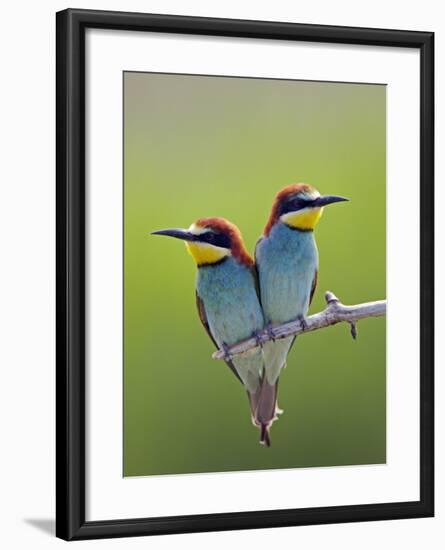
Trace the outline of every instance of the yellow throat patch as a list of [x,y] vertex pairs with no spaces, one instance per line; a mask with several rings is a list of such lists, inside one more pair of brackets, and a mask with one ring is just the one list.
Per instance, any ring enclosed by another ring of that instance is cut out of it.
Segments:
[[194,259],[198,266],[208,264],[213,264],[219,261],[230,254],[230,252],[228,249],[211,245],[207,243],[193,242],[185,242],[186,247],[188,251]]
[[323,212],[323,207],[317,207],[313,208],[306,208],[294,212],[290,212],[285,214],[281,216],[281,220],[287,225],[293,228],[303,230],[313,230],[317,224]]

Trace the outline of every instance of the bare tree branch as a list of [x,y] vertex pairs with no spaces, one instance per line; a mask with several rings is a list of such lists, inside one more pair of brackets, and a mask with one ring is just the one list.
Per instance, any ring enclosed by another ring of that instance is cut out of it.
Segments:
[[332,292],[328,291],[325,295],[327,306],[323,311],[307,317],[303,319],[299,319],[277,326],[267,328],[260,332],[255,336],[237,343],[223,350],[219,349],[211,355],[215,359],[223,359],[252,349],[268,341],[305,333],[314,331],[332,325],[342,322],[348,322],[351,327],[351,335],[355,339],[357,335],[356,322],[362,319],[373,317],[378,317],[386,315],[386,300],[365,303],[349,306],[343,305],[339,300]]

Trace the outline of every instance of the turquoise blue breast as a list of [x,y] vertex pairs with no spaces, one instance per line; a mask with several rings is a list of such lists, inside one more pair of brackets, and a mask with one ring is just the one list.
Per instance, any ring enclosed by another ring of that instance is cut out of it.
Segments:
[[287,322],[307,313],[312,285],[318,266],[318,254],[313,231],[300,231],[290,228],[279,221],[272,229],[268,237],[265,237],[259,241],[256,251],[256,258],[259,275],[261,298],[264,314],[267,323],[277,324]]
[[202,267],[198,269],[197,290],[199,295],[203,301],[208,322],[212,335],[220,347],[223,343],[230,345],[249,337],[255,332],[262,329],[264,324],[262,311],[256,291],[254,278],[250,270],[247,266],[240,264],[231,257],[229,257],[221,263]]

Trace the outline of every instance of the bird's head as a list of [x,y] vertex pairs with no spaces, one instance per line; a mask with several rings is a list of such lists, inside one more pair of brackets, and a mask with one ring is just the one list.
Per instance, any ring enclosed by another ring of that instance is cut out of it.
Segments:
[[201,218],[196,221],[187,229],[166,229],[153,232],[152,234],[169,236],[185,241],[186,247],[198,266],[215,265],[219,263],[229,256],[233,256],[238,262],[247,265],[252,265],[253,261],[246,249],[240,232],[236,225],[223,218],[217,217],[212,217],[208,218]]
[[304,231],[310,231],[314,229],[320,218],[325,206],[338,202],[350,200],[346,198],[338,196],[321,196],[319,192],[308,184],[300,183],[288,185],[278,192],[275,198],[270,216],[264,231],[264,235],[268,236],[273,226],[279,221],[294,229],[298,229]]

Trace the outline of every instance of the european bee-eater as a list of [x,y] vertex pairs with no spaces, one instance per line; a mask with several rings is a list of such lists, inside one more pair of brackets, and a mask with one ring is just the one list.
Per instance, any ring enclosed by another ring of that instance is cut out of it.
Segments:
[[[266,326],[271,327],[297,319],[304,321],[316,287],[318,270],[318,252],[313,231],[321,216],[324,206],[349,199],[337,196],[321,196],[317,190],[306,184],[293,184],[284,188],[276,195],[269,218],[262,237],[258,241],[255,253],[260,289],[261,302]],[[257,421],[266,425],[267,431],[276,416],[278,381],[281,369],[286,365],[286,358],[295,338],[291,336],[286,338],[264,344],[265,374],[262,381],[261,397],[257,406]]]
[[[223,218],[212,217],[198,220],[187,229],[165,229],[152,233],[182,239],[197,265],[196,296],[198,313],[202,323],[215,345],[220,348],[224,349],[242,340],[258,334],[264,327],[264,321],[258,295],[255,264],[245,247],[240,232],[236,226]],[[264,364],[262,350],[259,346],[249,351],[232,357],[226,356],[226,363],[246,388],[250,403],[252,420],[256,426],[255,416]],[[263,443],[270,444],[269,440],[263,438]]]

